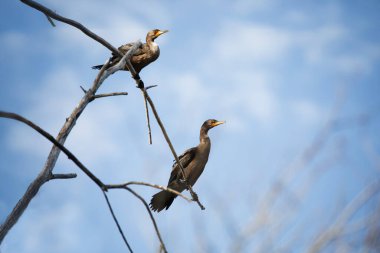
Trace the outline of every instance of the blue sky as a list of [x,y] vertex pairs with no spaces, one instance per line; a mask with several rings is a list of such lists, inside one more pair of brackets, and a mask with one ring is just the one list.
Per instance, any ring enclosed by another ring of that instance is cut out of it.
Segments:
[[[197,144],[200,127],[204,120],[211,118],[226,120],[226,124],[211,130],[212,149],[206,170],[194,188],[206,207],[205,211],[178,198],[169,210],[155,215],[164,240],[170,252],[230,252],[242,232],[248,234],[241,252],[274,252],[289,246],[292,252],[305,252],[317,234],[334,221],[344,206],[365,187],[379,178],[380,141],[379,137],[380,123],[380,35],[378,31],[380,5],[378,1],[214,1],[162,2],[150,1],[48,1],[41,3],[67,17],[77,20],[115,46],[145,38],[147,31],[158,28],[171,30],[157,40],[161,49],[161,57],[140,73],[146,85],[158,85],[150,93],[178,153]],[[42,14],[16,1],[0,2],[1,89],[0,109],[21,114],[55,135],[83,94],[79,86],[89,87],[97,74],[89,66],[103,63],[111,53],[75,29],[57,21],[54,29]],[[173,158],[156,124],[152,124],[153,146],[148,146],[143,101],[128,73],[117,73],[106,80],[99,92],[128,91],[129,96],[100,99],[90,104],[80,118],[65,145],[104,182],[115,183],[137,180],[165,185],[169,176]],[[125,249],[100,192],[72,163],[62,156],[56,165],[55,172],[77,172],[79,176],[73,180],[56,181],[45,184],[22,217],[1,245],[1,252],[117,252]],[[16,122],[0,119],[0,221],[4,219],[42,168],[51,146],[47,141],[27,127]],[[113,191],[110,197],[133,249],[137,252],[154,252],[158,247],[158,241],[143,206],[126,192]],[[302,154],[316,139],[332,117],[340,122],[326,135],[314,158],[302,163]],[[287,180],[274,205],[264,210],[271,187],[280,180]],[[348,252],[353,252],[363,239],[363,233],[355,233],[349,239],[339,240],[341,246],[348,240],[355,241]],[[379,195],[358,213],[366,217],[373,215]],[[134,187],[148,200],[156,190]],[[255,225],[261,228],[255,233],[247,233]],[[263,209],[269,218],[262,218]]]

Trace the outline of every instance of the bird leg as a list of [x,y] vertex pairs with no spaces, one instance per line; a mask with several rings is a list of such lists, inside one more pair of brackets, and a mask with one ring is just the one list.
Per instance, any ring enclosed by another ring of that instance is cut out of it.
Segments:
[[[142,89],[144,88],[144,83],[141,79],[138,73],[134,74],[136,75],[132,75],[132,76],[135,80],[137,84],[137,88]],[[128,60],[129,64],[130,64],[130,63]]]

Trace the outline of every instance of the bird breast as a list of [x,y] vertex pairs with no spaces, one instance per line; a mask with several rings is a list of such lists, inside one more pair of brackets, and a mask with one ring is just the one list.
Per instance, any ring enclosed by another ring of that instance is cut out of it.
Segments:
[[160,52],[159,51],[159,47],[157,43],[153,42],[151,44],[150,42],[149,48],[150,46],[150,50],[154,53]]
[[202,173],[208,160],[209,155],[210,151],[210,142],[201,144],[198,147],[196,154],[194,158],[191,162],[186,169],[186,173],[185,173],[188,178],[189,183],[193,186]]

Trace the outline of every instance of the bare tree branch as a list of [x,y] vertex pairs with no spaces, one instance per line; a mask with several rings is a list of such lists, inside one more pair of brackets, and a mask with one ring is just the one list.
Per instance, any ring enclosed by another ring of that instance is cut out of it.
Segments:
[[[161,245],[165,252],[167,252],[156,223],[150,211],[149,207],[143,198],[127,186],[133,184],[140,185],[144,185],[166,190],[178,195],[184,198],[189,201],[189,199],[177,191],[160,186],[147,183],[141,182],[132,181],[125,184],[119,185],[105,185],[93,174],[67,149],[61,144],[54,139],[51,135],[41,128],[30,121],[17,114],[0,111],[0,117],[12,119],[22,122],[26,124],[31,127],[58,147],[61,151],[65,153],[69,159],[73,161],[89,178],[97,184],[102,191],[104,195],[108,205],[109,209],[122,237],[131,253],[132,251],[113,211],[112,207],[106,194],[107,189],[111,189],[122,188],[128,190],[141,200],[148,210]],[[60,179],[64,179],[76,177],[76,174],[72,173],[70,174],[51,174],[48,180],[62,178]]]
[[[68,150],[63,146],[69,134],[76,123],[76,121],[89,103],[96,98],[95,94],[105,79],[110,75],[127,65],[131,73],[137,84],[137,87],[143,90],[144,94],[144,99],[149,101],[150,105],[154,111],[156,119],[159,119],[152,102],[144,87],[144,84],[139,75],[134,70],[130,63],[129,59],[134,53],[137,48],[141,46],[141,42],[136,42],[132,48],[124,56],[115,48],[109,43],[102,38],[91,31],[78,22],[59,15],[42,5],[32,0],[19,0],[29,6],[44,13],[48,17],[68,24],[77,28],[90,37],[97,41],[122,58],[118,64],[109,68],[109,59],[103,66],[95,79],[91,88],[87,91],[82,88],[85,94],[77,106],[66,120],[56,139],[30,121],[16,114],[3,112],[2,116],[20,121],[30,126],[37,131],[54,144],[43,168],[37,177],[29,186],[25,193],[18,202],[12,211],[8,216],[0,228],[0,245],[9,231],[16,223],[28,206],[30,202],[35,196],[43,184],[54,178],[70,178],[72,175],[53,175],[52,171],[55,166],[56,162],[61,151],[63,152],[89,177],[101,188],[103,192],[107,190],[102,182],[96,177]],[[150,215],[161,243],[163,249],[166,253],[166,250],[155,222],[147,204],[137,193],[127,187],[126,189],[131,192],[143,202],[147,209]],[[187,181],[183,172],[183,168],[172,146],[161,121],[158,122],[172,151],[182,171],[185,181]],[[198,197],[189,184],[187,184],[194,201],[196,201],[203,210],[204,208],[199,201]]]
[[56,27],[55,23],[54,22],[50,16],[46,15],[47,18],[50,24],[54,27]]
[[[0,245],[9,231],[16,223],[28,206],[30,202],[35,196],[39,190],[42,185],[49,180],[59,155],[61,151],[57,145],[54,145],[51,150],[45,164],[43,168],[39,174],[31,183],[24,194],[20,199],[16,205],[0,227]],[[79,103],[74,109],[70,116],[67,118],[56,139],[57,143],[61,144],[63,145],[66,139],[76,123],[76,121],[89,103],[94,95],[101,85],[100,78],[103,74],[104,70],[108,67],[108,60],[99,72],[93,83],[92,87],[84,95]],[[12,114],[8,114],[8,116],[12,116]]]
[[126,238],[118,221],[116,216],[115,215],[111,204],[105,191],[102,191],[107,203],[108,207],[110,211],[114,221],[125,243],[130,252],[132,253],[133,251],[130,246]]
[[[120,52],[106,41],[100,37],[89,30],[81,24],[75,21],[61,16],[57,14],[51,10],[45,7],[38,3],[31,0],[19,0],[22,2],[44,13],[52,18],[57,20],[68,24],[73,26],[77,28],[87,35],[100,43],[109,49],[118,56],[123,56]],[[185,181],[194,201],[196,201],[202,210],[206,209],[200,202],[197,194],[193,190],[186,177],[185,176],[183,167],[179,160],[177,155],[174,149],[163,125],[157,113],[154,113],[157,120],[176,161],[178,163],[183,175]],[[139,75],[134,69],[130,62],[127,60],[126,64],[132,76],[135,80],[138,88],[142,89],[144,88],[144,84]],[[155,112],[154,105],[145,89],[143,92],[151,107]],[[129,51],[134,51],[133,49]]]
[[190,202],[193,200],[191,199],[190,199],[181,193],[170,188],[165,187],[155,184],[146,183],[146,182],[131,181],[123,184],[109,184],[104,186],[108,189],[124,189],[129,185],[140,185],[152,187],[158,189],[164,190],[172,193],[177,195]]
[[147,102],[146,96],[145,94],[147,93],[141,92],[143,93],[144,103],[146,117],[148,130],[149,142],[150,146],[152,144],[152,140],[151,129],[150,123],[149,110]]
[[[31,183],[23,197],[19,201],[0,228],[0,244],[5,236],[17,221],[29,204],[31,200],[37,193],[42,184],[49,180],[49,177],[59,156],[60,150],[57,145],[52,148],[45,165],[43,169],[36,179]],[[109,65],[108,59],[99,72],[91,89],[89,89],[79,103],[65,123],[58,135],[57,142],[63,144],[74,126],[76,121],[87,105],[92,99],[98,89],[106,78],[111,74],[121,68],[120,63],[118,66],[111,69],[107,69]],[[79,29],[92,38],[98,41],[105,46],[118,55],[121,54],[106,41],[90,31],[78,22],[68,19],[58,15],[49,9],[31,0],[20,0],[24,3],[38,10],[55,19],[71,25]],[[130,56],[139,45],[136,43],[129,52]],[[124,59],[129,55],[123,57]]]
[[60,149],[61,151],[67,155],[68,159],[72,160],[88,177],[102,189],[106,190],[105,185],[91,172],[81,163],[77,157],[72,154],[69,150],[56,140],[47,132],[32,122],[17,114],[8,112],[0,111],[0,117],[12,119],[22,122],[26,124],[38,132],[47,139]]
[[95,99],[107,97],[116,96],[124,96],[128,95],[128,92],[115,92],[111,93],[108,93],[96,95],[94,95],[92,99],[94,100]]
[[66,174],[52,174],[50,178],[50,180],[59,179],[69,179],[76,178],[77,176],[77,174],[75,173],[70,173]]
[[129,187],[125,187],[126,190],[130,192],[139,199],[143,203],[149,214],[150,218],[151,219],[155,229],[157,235],[161,244],[161,245],[163,252],[167,253],[167,250],[165,245],[162,239],[158,228],[156,222],[148,205],[146,201],[138,194],[130,188]]

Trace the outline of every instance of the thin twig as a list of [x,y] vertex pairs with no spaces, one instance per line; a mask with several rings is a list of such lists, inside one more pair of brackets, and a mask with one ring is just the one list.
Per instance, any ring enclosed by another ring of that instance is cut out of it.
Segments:
[[181,193],[177,191],[170,188],[169,188],[155,184],[146,183],[146,182],[131,181],[123,184],[109,184],[104,186],[108,189],[121,189],[126,187],[129,185],[140,185],[152,187],[158,189],[159,189],[170,192],[177,195],[190,202],[192,201],[192,200]]
[[[105,79],[110,75],[114,73],[119,70],[124,69],[126,65],[130,65],[128,66],[133,69],[134,77],[138,85],[142,92],[143,93],[145,106],[147,123],[149,139],[149,143],[152,144],[151,129],[150,124],[149,113],[147,104],[145,96],[144,97],[145,93],[143,92],[144,86],[144,84],[137,73],[134,70],[130,62],[131,57],[135,54],[136,50],[142,45],[141,41],[136,41],[134,44],[121,59],[118,63],[114,65],[107,69],[101,79]],[[148,88],[152,88],[156,86],[151,86]],[[95,95],[93,99],[97,98],[96,97]]]
[[54,27],[56,27],[56,26],[51,17],[47,15],[46,16],[46,17],[51,25]]
[[144,83],[141,79],[139,75],[135,70],[130,61],[130,56],[125,63],[125,64],[130,72],[137,85],[137,89],[138,87],[141,91],[143,95],[145,109],[147,122],[148,132],[149,140],[149,144],[152,144],[151,129],[150,125],[149,112],[147,104],[146,95],[145,97],[146,90],[144,87]]
[[57,20],[75,27],[77,28],[87,35],[107,48],[115,54],[121,57],[122,55],[118,50],[105,40],[91,31],[87,28],[75,20],[69,19],[59,15],[50,9],[49,9],[42,5],[34,1],[30,0],[20,0],[20,1],[29,6],[42,12],[53,19]]
[[156,222],[148,205],[146,201],[138,194],[130,188],[129,187],[125,187],[126,190],[130,192],[140,200],[144,205],[148,212],[153,224],[157,235],[161,244],[161,246],[164,252],[167,253],[166,247],[162,239],[158,228]]
[[133,252],[133,251],[130,246],[126,238],[118,221],[115,215],[112,207],[109,200],[107,195],[105,191],[102,191],[106,200],[107,204],[112,216],[115,223],[123,239],[123,240],[131,253]]
[[128,92],[114,92],[112,93],[108,93],[95,95],[93,96],[93,100],[95,99],[107,97],[116,96],[123,96],[128,95]]
[[[149,110],[146,97],[146,93],[141,90],[143,89],[140,89],[142,92],[144,100],[144,104],[145,108],[146,116],[148,130],[149,140],[149,144],[152,145],[152,141],[151,128],[150,121]],[[147,87],[145,87],[145,90],[147,90],[158,86],[156,85],[151,85]]]
[[159,86],[157,85],[152,85],[145,87],[145,91],[146,90]]
[[148,130],[149,142],[150,145],[152,145],[152,141],[151,128],[150,123],[149,110],[146,97],[144,92],[142,92],[144,100],[144,104],[146,117]]
[[85,89],[81,86],[80,85],[81,90],[85,93],[87,93],[87,90]]
[[64,153],[67,155],[68,159],[72,160],[88,177],[102,189],[106,189],[103,183],[91,172],[81,163],[77,157],[72,154],[69,150],[56,140],[55,141],[54,137],[44,130],[32,122],[25,118],[17,114],[8,112],[0,111],[0,117],[7,118],[19,121],[29,126],[35,130],[51,142],[56,146]]
[[66,174],[52,174],[50,180],[59,179],[69,179],[76,178],[77,176],[77,174],[75,173],[68,173]]

